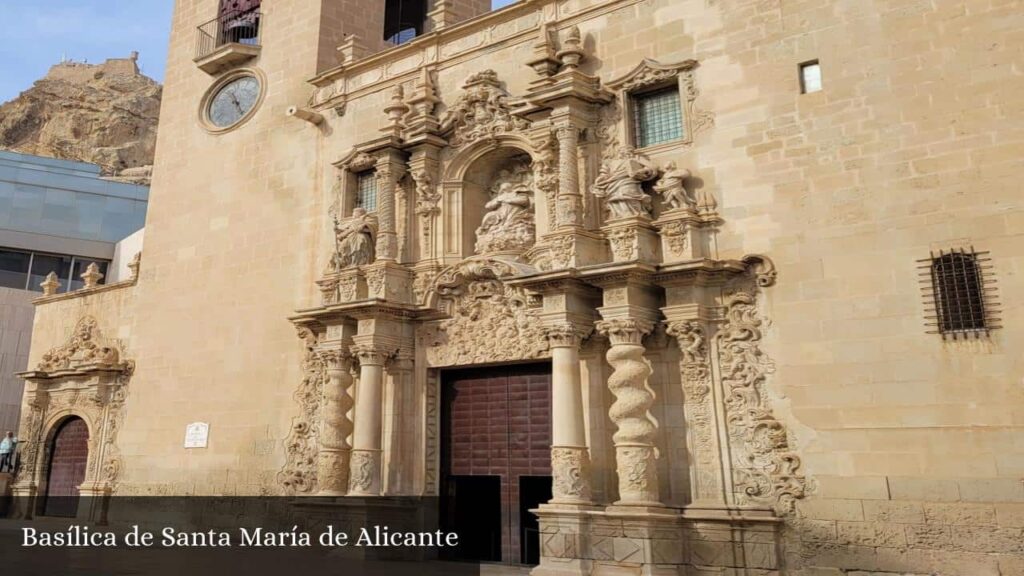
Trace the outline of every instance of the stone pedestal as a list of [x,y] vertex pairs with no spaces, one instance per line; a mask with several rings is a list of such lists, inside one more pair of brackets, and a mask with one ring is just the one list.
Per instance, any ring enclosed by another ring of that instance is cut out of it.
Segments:
[[395,302],[408,303],[412,302],[412,288],[414,279],[411,271],[403,266],[391,261],[381,261],[362,267],[367,289],[367,297],[380,299]]
[[[556,270],[586,266],[597,264],[605,261],[605,240],[595,233],[578,228],[568,228],[544,236],[542,244],[530,252],[545,250],[551,270]],[[531,261],[536,260],[532,255],[527,254]]]
[[708,254],[701,221],[691,209],[679,209],[665,212],[654,224],[660,235],[661,251],[664,262],[686,261],[704,257]]
[[336,272],[329,272],[316,282],[321,292],[321,305],[330,305],[361,300],[365,300],[368,296],[366,277],[359,269],[354,268]]
[[652,224],[650,218],[643,216],[636,216],[607,221],[606,225],[601,228],[609,242],[612,262],[629,262],[638,261],[655,263],[659,262],[660,243],[658,231]]

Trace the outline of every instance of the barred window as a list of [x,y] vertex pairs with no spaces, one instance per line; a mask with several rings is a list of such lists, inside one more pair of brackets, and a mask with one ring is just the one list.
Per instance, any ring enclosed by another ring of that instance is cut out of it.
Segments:
[[632,95],[634,118],[635,143],[638,148],[650,146],[683,138],[683,119],[678,86],[672,86],[659,90]]
[[364,209],[368,212],[375,212],[377,201],[377,180],[375,171],[369,170],[357,174],[356,181],[356,198],[355,207]]
[[995,315],[995,299],[993,282],[985,277],[985,270],[992,268],[985,263],[990,261],[986,252],[975,252],[972,248],[940,252],[923,261],[922,269],[926,269],[925,294],[928,305],[928,324],[945,337],[953,337],[986,334],[991,330],[998,327],[998,319]]

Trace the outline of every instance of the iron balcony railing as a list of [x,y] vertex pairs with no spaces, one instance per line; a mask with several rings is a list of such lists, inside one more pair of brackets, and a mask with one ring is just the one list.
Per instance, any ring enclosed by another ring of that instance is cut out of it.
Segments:
[[198,26],[197,34],[196,58],[202,58],[212,53],[222,46],[232,43],[237,43],[249,45],[260,45],[260,25],[262,17],[262,13],[256,10],[226,12],[215,19]]

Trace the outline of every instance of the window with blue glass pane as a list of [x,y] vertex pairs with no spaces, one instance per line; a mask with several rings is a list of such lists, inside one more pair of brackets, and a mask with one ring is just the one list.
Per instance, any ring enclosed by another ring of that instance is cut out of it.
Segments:
[[370,171],[362,172],[357,175],[357,190],[355,207],[364,209],[368,212],[374,212],[376,208],[377,198],[377,181],[375,171]]
[[633,96],[635,145],[640,148],[680,139],[683,137],[683,120],[678,87],[674,86]]

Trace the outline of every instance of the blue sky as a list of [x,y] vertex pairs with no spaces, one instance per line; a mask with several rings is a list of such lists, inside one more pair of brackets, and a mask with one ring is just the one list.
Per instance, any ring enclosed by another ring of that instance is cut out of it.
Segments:
[[[127,57],[134,49],[140,53],[140,64],[145,74],[161,81],[163,77],[173,0],[0,0],[0,98],[0,102],[11,100],[45,74],[51,65],[60,61],[63,56],[77,61],[100,62],[111,57]],[[515,0],[493,0],[494,8],[510,4]]]
[[167,0],[0,0],[0,82],[0,103],[12,99],[44,75],[50,66],[60,61],[63,55],[78,61],[99,62],[111,57],[126,57],[133,49],[140,52],[140,65],[146,74],[162,80],[167,48],[173,1]]

